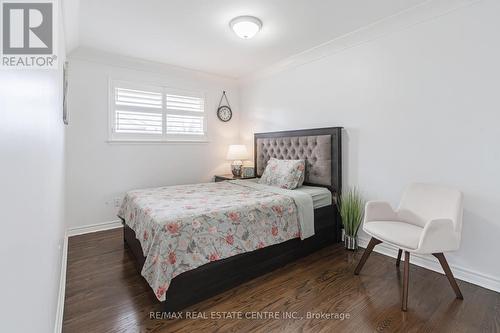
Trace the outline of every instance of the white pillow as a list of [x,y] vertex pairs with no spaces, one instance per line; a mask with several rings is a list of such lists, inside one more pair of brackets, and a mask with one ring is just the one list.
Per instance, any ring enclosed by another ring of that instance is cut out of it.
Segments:
[[263,174],[258,183],[288,189],[294,189],[302,185],[304,180],[305,168],[305,160],[283,160],[271,158],[268,162]]

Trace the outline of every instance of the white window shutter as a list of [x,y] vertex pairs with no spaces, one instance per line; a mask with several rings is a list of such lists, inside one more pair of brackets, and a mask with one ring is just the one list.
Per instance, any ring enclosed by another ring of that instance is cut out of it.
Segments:
[[110,126],[111,140],[140,141],[152,140],[157,141],[201,141],[206,139],[205,99],[203,93],[190,92],[155,86],[143,86],[121,81],[112,81],[110,93]]
[[206,135],[205,127],[205,99],[201,94],[197,94],[186,92],[172,91],[166,90],[165,96],[167,117],[166,120],[166,135],[172,137],[201,137]]
[[204,135],[204,117],[202,116],[177,115],[173,114],[167,114],[167,134],[180,135],[184,134],[189,135]]
[[153,113],[132,111],[116,110],[115,129],[116,133],[129,133],[152,134],[162,134],[162,126],[163,122],[162,117],[163,117],[162,113]]
[[167,91],[166,96],[167,109],[174,111],[183,111],[200,112],[204,112],[204,99],[201,97],[194,97],[171,94],[170,95]]
[[132,106],[146,108],[153,108],[162,109],[162,96],[160,92],[140,90],[115,87],[115,101],[116,105],[123,106]]

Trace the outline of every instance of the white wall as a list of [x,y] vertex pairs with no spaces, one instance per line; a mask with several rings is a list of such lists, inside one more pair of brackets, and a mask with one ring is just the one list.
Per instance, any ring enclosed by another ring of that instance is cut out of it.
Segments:
[[[106,54],[101,54],[91,50],[80,50],[70,56],[70,93],[69,97],[70,123],[67,133],[67,218],[70,229],[117,220],[117,210],[112,200],[122,197],[126,191],[132,189],[157,186],[210,181],[215,173],[229,173],[229,164],[224,160],[228,145],[239,142],[238,120],[239,116],[237,91],[234,80],[194,71]],[[208,104],[207,110],[209,143],[125,144],[108,143],[108,78],[120,79],[133,82],[159,84],[176,88],[205,90]],[[216,109],[223,90],[227,91],[229,100],[233,109],[233,119],[227,123],[223,123],[216,118]]]
[[463,240],[460,251],[449,255],[450,263],[464,272],[470,271],[488,281],[490,287],[500,289],[500,266],[497,261],[500,250],[500,97],[500,45],[497,40],[500,29],[500,1],[484,0],[441,16],[373,40],[357,44],[318,60],[284,70],[266,77],[245,82],[240,91],[242,139],[252,147],[251,140],[253,132],[334,126],[344,126],[344,181],[346,186],[355,185],[362,189],[368,199],[386,199],[396,206],[404,186],[413,181],[437,182],[456,186],[465,193]]
[[55,324],[65,227],[64,218],[64,126],[62,120],[62,64],[65,58],[62,31],[59,31],[59,69],[0,70],[0,197],[2,237],[0,244],[0,258],[2,267],[0,277],[0,320],[2,332],[53,332]]

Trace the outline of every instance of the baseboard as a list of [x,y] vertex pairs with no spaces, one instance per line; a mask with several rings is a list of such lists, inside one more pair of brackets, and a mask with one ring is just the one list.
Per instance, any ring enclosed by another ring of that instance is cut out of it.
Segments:
[[62,329],[64,309],[65,296],[66,278],[67,264],[68,242],[68,237],[79,235],[112,229],[122,227],[122,223],[120,219],[115,221],[112,221],[83,226],[69,229],[64,237],[60,277],[60,283],[59,287],[56,317],[55,321],[54,330],[55,333],[61,333]]
[[105,222],[94,224],[77,227],[68,229],[67,233],[68,237],[85,234],[90,233],[107,230],[122,227],[122,221],[120,220],[115,220],[113,221]]
[[[486,274],[472,271],[466,268],[450,264],[453,273],[456,278],[500,293],[500,279]],[[443,270],[437,260],[431,256],[428,256],[416,254],[412,254],[410,260],[412,264],[444,274]],[[383,243],[376,246],[373,251],[390,257],[397,258],[398,249],[388,244]],[[366,237],[358,237],[359,245],[364,248],[366,247],[370,239]]]
[[66,278],[67,264],[68,242],[68,237],[66,233],[63,242],[63,249],[61,262],[60,281],[58,296],[57,308],[54,330],[55,333],[61,333],[62,329],[64,309],[65,296]]

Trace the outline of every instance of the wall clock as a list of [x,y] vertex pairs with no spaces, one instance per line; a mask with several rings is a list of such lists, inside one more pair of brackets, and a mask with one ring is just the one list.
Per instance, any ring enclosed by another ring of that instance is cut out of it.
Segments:
[[[217,115],[220,120],[224,122],[228,122],[232,117],[232,111],[227,98],[226,93],[224,90],[223,93],[221,97],[217,111]],[[226,101],[226,105],[221,105],[223,97]]]

